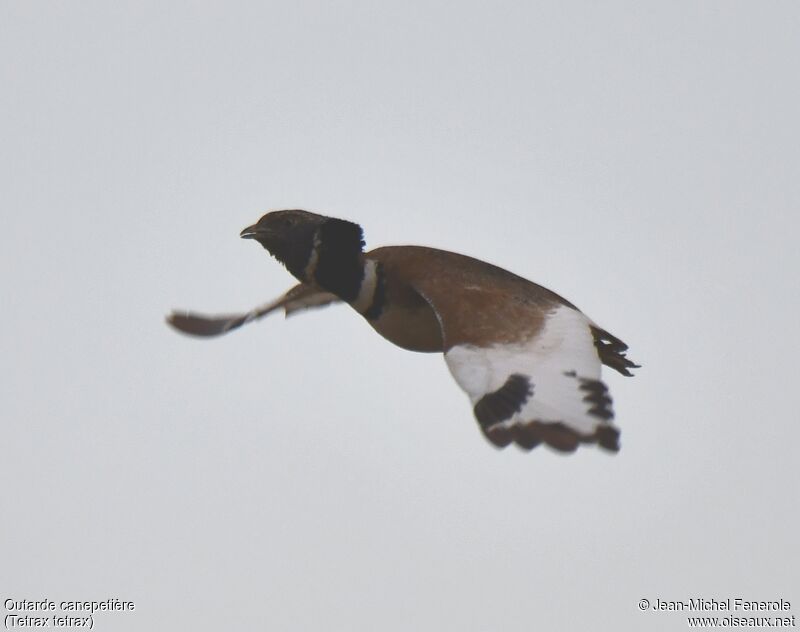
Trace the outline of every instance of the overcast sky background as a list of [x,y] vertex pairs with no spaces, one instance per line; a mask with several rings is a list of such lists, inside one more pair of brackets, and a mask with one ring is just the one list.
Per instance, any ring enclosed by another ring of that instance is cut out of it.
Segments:
[[[2,312],[0,591],[3,599],[132,599],[136,613],[97,615],[96,630],[218,629],[425,631],[683,629],[685,615],[638,611],[639,598],[788,598],[800,615],[797,382],[800,161],[799,5],[795,2],[284,2],[1,2],[0,7],[0,151]],[[465,394],[454,383],[441,356],[408,353],[381,340],[351,309],[340,306],[283,320],[279,315],[211,342],[181,337],[162,322],[172,307],[217,312],[244,310],[279,294],[293,283],[285,269],[237,233],[269,209],[299,207],[359,221],[370,246],[410,243],[442,247],[488,260],[556,290],[629,344],[642,369],[632,380],[606,371],[622,433],[622,453],[495,450],[480,436]]]

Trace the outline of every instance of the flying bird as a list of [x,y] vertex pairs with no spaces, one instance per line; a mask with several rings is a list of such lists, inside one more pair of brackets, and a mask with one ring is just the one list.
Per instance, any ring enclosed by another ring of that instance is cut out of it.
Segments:
[[363,229],[356,223],[300,210],[271,211],[239,234],[242,238],[256,240],[300,282],[275,300],[241,315],[210,316],[175,311],[166,318],[169,324],[183,333],[205,337],[221,335],[282,308],[288,314],[341,301],[349,304],[382,336],[403,349],[420,352],[442,352],[454,380],[468,394],[480,429],[490,442],[501,449],[512,443],[527,451],[542,443],[559,452],[574,452],[580,444],[596,444],[610,452],[619,451],[619,430],[613,423],[612,399],[601,377],[601,363],[628,377],[637,365],[626,357],[627,345],[584,315],[577,307],[554,292],[492,264],[452,252],[420,246],[389,246],[364,252]]

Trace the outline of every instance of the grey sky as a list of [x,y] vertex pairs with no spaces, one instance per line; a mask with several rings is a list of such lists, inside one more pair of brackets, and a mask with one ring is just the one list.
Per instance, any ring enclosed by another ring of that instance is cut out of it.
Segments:
[[[4,212],[0,257],[5,303],[2,311],[0,593],[3,599],[132,599],[136,613],[97,615],[97,629],[452,630],[683,629],[684,615],[637,611],[639,598],[737,597],[791,600],[798,615],[798,415],[797,394],[800,148],[799,7],[793,2],[314,3],[102,2],[0,3],[0,183]],[[559,292],[631,346],[630,356],[645,366],[633,380],[606,373],[622,433],[622,453],[612,457],[591,448],[566,458],[542,449],[496,451],[484,441],[441,356],[407,353],[385,342],[342,305],[284,321],[278,316],[215,341],[188,340],[165,327],[162,316],[173,307],[222,312],[249,308],[286,290],[293,281],[282,267],[237,233],[268,209],[300,207],[361,222],[369,245],[416,243],[451,249],[496,263]]]

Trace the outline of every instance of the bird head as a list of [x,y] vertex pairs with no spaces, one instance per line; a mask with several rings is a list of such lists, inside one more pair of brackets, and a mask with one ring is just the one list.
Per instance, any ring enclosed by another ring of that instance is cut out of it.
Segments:
[[363,250],[363,233],[361,227],[354,223],[301,210],[281,210],[268,213],[261,217],[257,223],[244,229],[240,234],[242,238],[255,239],[278,260],[301,282],[313,282],[317,267],[323,259],[329,264],[333,261],[352,261],[359,258]]

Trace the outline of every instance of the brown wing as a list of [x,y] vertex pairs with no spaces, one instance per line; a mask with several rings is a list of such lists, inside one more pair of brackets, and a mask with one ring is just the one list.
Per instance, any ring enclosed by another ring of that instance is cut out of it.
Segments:
[[366,256],[379,260],[383,266],[388,284],[398,283],[411,288],[428,302],[436,312],[442,332],[445,351],[458,344],[480,345],[524,340],[541,327],[546,314],[560,305],[575,308],[572,304],[551,291],[503,269],[470,257],[437,249],[415,246],[378,248]]
[[259,319],[283,307],[286,317],[297,312],[312,308],[325,306],[340,300],[335,295],[304,284],[298,284],[278,298],[271,302],[241,314],[218,315],[214,316],[188,312],[173,311],[166,319],[167,323],[180,332],[198,337],[211,337],[221,335],[248,323]]
[[[544,316],[561,305],[577,309],[572,303],[548,289],[501,268],[467,256],[431,248],[411,246],[381,248],[371,251],[367,256],[381,260],[388,274],[426,298],[429,303],[435,303],[436,311],[446,315],[447,332],[443,332],[445,350],[459,343],[478,344],[482,342],[507,342],[526,339],[541,328]],[[628,347],[622,340],[591,322],[591,331],[600,362],[626,376],[632,376],[630,369],[641,367],[625,357]]]

